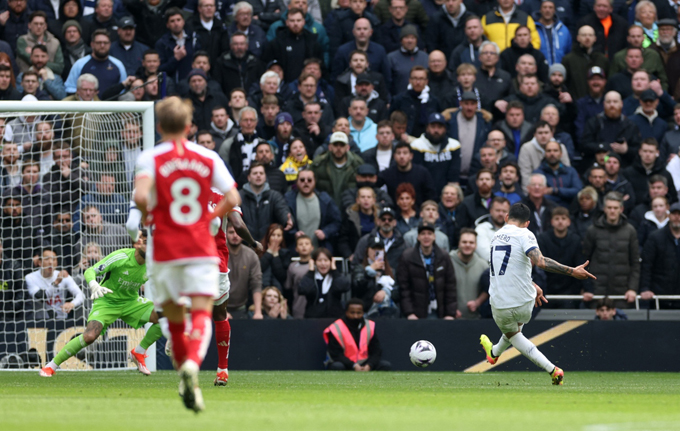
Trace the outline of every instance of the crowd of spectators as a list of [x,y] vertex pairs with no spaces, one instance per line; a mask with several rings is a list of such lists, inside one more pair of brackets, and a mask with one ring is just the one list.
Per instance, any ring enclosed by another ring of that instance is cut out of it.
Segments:
[[[174,93],[190,100],[195,111],[189,139],[218,153],[239,183],[244,220],[254,237],[266,246],[262,257],[243,245],[233,228],[228,231],[232,292],[228,312],[235,318],[342,317],[349,297],[360,299],[368,316],[442,319],[488,317],[489,244],[512,204],[523,202],[532,210],[530,230],[536,234],[544,254],[572,266],[589,259],[595,281],[583,282],[534,270],[534,278],[547,294],[579,295],[581,300],[549,302],[548,307],[595,307],[594,295],[623,295],[616,308],[632,307],[637,294],[647,301],[657,294],[680,294],[680,69],[679,2],[663,0],[565,2],[560,0],[283,0],[267,1],[101,0],[83,5],[80,1],[7,0],[0,12],[0,100],[156,101]],[[23,313],[22,300],[45,301],[51,305],[31,308],[61,318],[84,300],[75,291],[79,273],[115,249],[129,245],[125,225],[135,160],[142,148],[140,122],[123,119],[120,132],[94,157],[82,137],[87,126],[81,116],[25,116],[0,120],[2,140],[2,275],[9,278],[0,291],[5,317]],[[663,308],[680,308],[680,301],[663,301]],[[43,290],[45,273],[56,280]]]

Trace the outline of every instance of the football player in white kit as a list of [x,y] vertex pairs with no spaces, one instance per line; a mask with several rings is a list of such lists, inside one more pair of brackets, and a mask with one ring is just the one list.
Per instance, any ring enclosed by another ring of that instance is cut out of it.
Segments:
[[492,240],[489,262],[490,268],[490,283],[489,292],[493,318],[503,335],[494,346],[486,335],[480,336],[480,342],[486,353],[488,363],[495,364],[502,353],[511,345],[541,368],[550,373],[553,385],[562,385],[564,374],[563,370],[553,365],[521,331],[524,324],[530,321],[533,307],[548,303],[540,287],[533,283],[531,278],[532,264],[546,271],[572,276],[577,279],[596,278],[585,269],[588,261],[574,268],[563,265],[542,255],[533,233],[527,229],[531,213],[530,209],[522,203],[515,203],[506,216],[506,225],[496,232]]

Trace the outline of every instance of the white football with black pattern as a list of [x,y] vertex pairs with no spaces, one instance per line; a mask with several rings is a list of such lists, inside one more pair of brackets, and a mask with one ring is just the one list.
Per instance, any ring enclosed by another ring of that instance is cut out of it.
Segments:
[[414,343],[411,347],[409,354],[410,359],[413,364],[418,367],[423,368],[427,367],[432,364],[433,364],[436,358],[436,350],[433,344],[425,340],[421,340]]

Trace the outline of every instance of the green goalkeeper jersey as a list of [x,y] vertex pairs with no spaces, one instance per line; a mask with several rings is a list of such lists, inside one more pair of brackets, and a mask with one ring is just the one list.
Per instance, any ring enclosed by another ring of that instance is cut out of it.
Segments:
[[126,302],[132,300],[136,300],[139,296],[139,289],[148,279],[146,271],[146,264],[139,265],[135,257],[135,249],[130,248],[116,251],[108,255],[102,260],[86,270],[84,274],[87,285],[97,277],[103,274],[103,278],[99,284],[113,291],[104,296],[108,301],[117,302]]

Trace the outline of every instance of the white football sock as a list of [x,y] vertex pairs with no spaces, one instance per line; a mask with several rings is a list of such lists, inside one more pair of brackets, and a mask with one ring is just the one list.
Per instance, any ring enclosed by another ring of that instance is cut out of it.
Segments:
[[45,366],[51,368],[56,371],[59,367],[54,361],[51,361]]
[[551,374],[555,367],[537,348],[534,344],[521,333],[518,333],[510,339],[510,341],[514,347],[538,366]]
[[498,343],[494,345],[492,349],[492,353],[494,357],[498,357],[512,344],[508,338],[503,334]]
[[170,334],[168,319],[165,317],[159,317],[158,322],[160,326],[163,335],[167,340],[171,340],[171,332]]
[[145,354],[146,350],[147,349],[145,349],[138,345],[138,346],[135,347],[134,352],[140,354]]

